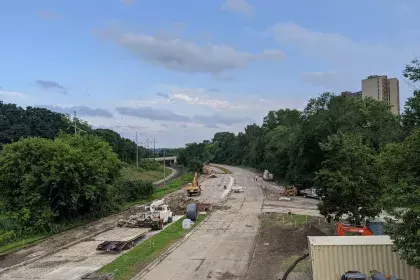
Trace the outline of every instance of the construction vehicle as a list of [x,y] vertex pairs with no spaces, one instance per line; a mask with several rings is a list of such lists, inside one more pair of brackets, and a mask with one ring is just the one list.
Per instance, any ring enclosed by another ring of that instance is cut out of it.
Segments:
[[152,229],[163,229],[164,225],[164,224],[171,223],[173,220],[173,214],[168,205],[164,204],[160,204],[162,205],[157,206],[154,212],[152,212],[151,217],[151,225]]
[[288,197],[291,196],[295,196],[297,195],[297,191],[296,187],[292,186],[290,187],[285,187],[285,189],[282,193],[281,191],[280,194],[282,196]]
[[321,200],[321,198],[317,193],[315,188],[308,188],[310,189],[305,189],[300,191],[301,196],[302,194],[306,199],[306,197],[315,198]]
[[336,234],[339,236],[372,236],[373,234],[371,230],[366,226],[360,225],[356,225],[346,224],[339,222],[336,229]]
[[186,187],[187,192],[188,196],[192,196],[193,194],[200,195],[202,190],[201,187],[202,186],[198,184],[198,174],[199,173],[195,172],[193,180],[193,182],[188,184]]
[[155,200],[150,204],[144,207],[140,212],[130,216],[127,219],[123,219],[118,222],[117,226],[122,227],[134,228],[139,227],[150,227],[154,229],[162,229],[164,224],[172,222],[173,214],[168,205],[164,204],[164,199],[159,200]]
[[273,174],[271,173],[267,170],[265,170],[262,177],[263,177],[263,180],[268,181],[272,181],[273,179]]
[[339,280],[369,280],[398,280],[397,278],[391,275],[387,274],[380,273],[376,271],[371,271],[370,273],[370,277],[367,277],[364,273],[357,271],[347,271],[347,272],[343,274]]

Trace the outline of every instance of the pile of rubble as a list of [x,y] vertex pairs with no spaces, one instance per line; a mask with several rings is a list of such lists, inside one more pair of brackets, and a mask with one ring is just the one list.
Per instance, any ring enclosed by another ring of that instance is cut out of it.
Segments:
[[116,226],[121,227],[126,227],[131,228],[142,227],[146,224],[151,224],[151,212],[149,211],[147,212],[142,212],[135,214],[131,215],[125,219],[121,219]]

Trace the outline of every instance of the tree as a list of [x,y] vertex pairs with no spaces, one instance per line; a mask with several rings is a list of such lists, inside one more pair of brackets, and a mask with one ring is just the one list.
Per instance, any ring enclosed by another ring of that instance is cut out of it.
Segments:
[[355,134],[341,134],[341,133],[329,137],[325,143],[320,144],[322,150],[326,153],[325,160],[322,164],[322,168],[316,172],[314,181],[315,187],[322,198],[322,202],[318,207],[321,213],[329,220],[333,219],[338,220],[344,215],[348,215],[348,220],[355,224],[359,224],[363,221],[365,217],[374,217],[380,213],[381,209],[379,201],[382,193],[382,186],[380,178],[380,165],[374,150],[363,144],[362,136]]
[[383,177],[386,183],[385,196],[384,204],[388,213],[395,217],[397,221],[389,220],[389,233],[402,258],[406,260],[409,265],[420,268],[420,238],[420,174],[419,170],[420,162],[420,129],[415,129],[410,136],[406,138],[403,142],[389,144],[381,153],[381,162],[384,170]]
[[119,175],[120,167],[120,162],[108,143],[96,136],[88,135],[61,135],[54,140],[39,138],[27,138],[4,146],[3,150],[0,155],[0,191],[2,195],[0,200],[4,210],[8,212],[17,212],[23,209],[27,209],[30,217],[27,222],[35,229],[39,231],[49,231],[52,223],[75,218],[81,215],[94,215],[108,213],[112,198],[109,194],[110,186],[115,182]]
[[411,62],[410,64],[406,65],[406,66],[403,72],[403,76],[406,78],[407,78],[414,83],[420,81],[420,61],[418,58],[414,58]]
[[292,128],[281,125],[275,128],[269,132],[265,135],[265,152],[264,159],[265,169],[268,169],[277,178],[285,178],[286,176],[288,167],[290,163],[289,154],[288,155],[289,150],[291,137],[294,132]]

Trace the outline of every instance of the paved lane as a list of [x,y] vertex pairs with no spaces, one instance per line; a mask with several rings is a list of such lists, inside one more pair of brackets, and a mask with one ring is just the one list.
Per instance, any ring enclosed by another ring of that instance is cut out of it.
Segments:
[[229,210],[217,210],[188,236],[182,243],[159,262],[155,262],[148,270],[138,275],[134,279],[154,280],[159,279],[165,280],[180,279],[245,279],[254,248],[259,226],[258,216],[261,212],[263,197],[261,189],[254,180],[254,174],[246,170],[235,167],[227,167],[233,172],[232,176],[237,186],[243,186],[244,193],[232,193],[223,201]]

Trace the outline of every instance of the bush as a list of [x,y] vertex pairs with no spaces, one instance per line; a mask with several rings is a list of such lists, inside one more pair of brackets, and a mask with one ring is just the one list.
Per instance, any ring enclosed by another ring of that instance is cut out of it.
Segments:
[[153,194],[154,190],[154,186],[151,181],[136,180],[124,179],[120,179],[115,185],[112,192],[117,204],[122,204],[126,202],[132,202],[148,198]]
[[22,235],[30,229],[31,233],[42,232],[50,232],[57,223],[74,219],[86,215],[102,215],[111,211],[112,198],[109,194],[110,188],[114,183],[119,175],[121,164],[116,154],[112,150],[108,143],[96,136],[66,135],[61,135],[54,140],[38,138],[27,138],[4,146],[0,156],[0,202],[2,213],[6,213],[11,223],[8,227],[2,227],[0,231],[2,237],[11,236],[10,230],[17,235]]

